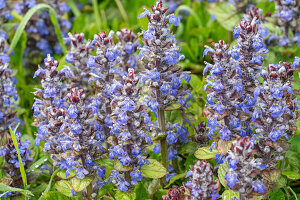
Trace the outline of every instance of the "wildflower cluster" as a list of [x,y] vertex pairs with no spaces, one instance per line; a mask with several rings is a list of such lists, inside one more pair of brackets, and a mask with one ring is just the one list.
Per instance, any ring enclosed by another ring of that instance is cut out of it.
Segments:
[[122,71],[123,75],[125,75],[128,73],[128,69],[131,68],[137,68],[138,57],[136,53],[137,50],[140,45],[138,39],[137,35],[136,35],[131,31],[133,30],[129,30],[126,28],[121,29],[121,30],[116,32],[116,36],[117,36],[119,40],[117,45],[119,49],[121,54],[120,57],[119,66]]
[[128,75],[123,77],[123,84],[118,93],[114,95],[112,101],[111,100],[112,110],[111,117],[107,125],[111,128],[111,135],[115,137],[109,149],[109,157],[115,161],[115,170],[112,171],[111,177],[114,183],[118,185],[119,190],[123,191],[127,191],[129,188],[132,189],[132,185],[136,185],[142,178],[141,173],[139,170],[144,164],[149,162],[146,158],[146,145],[150,145],[152,142],[149,132],[151,126],[151,122],[150,118],[146,112],[146,105],[140,101],[139,78],[134,73],[133,69],[129,67]]
[[230,53],[235,52],[236,48],[229,52],[229,45],[225,44],[225,42],[221,40],[219,43],[213,43],[214,49],[210,47],[206,46],[206,48],[203,55],[207,55],[208,51],[210,56],[215,64],[206,63],[203,73],[204,74],[209,70],[212,74],[207,76],[207,83],[204,87],[207,94],[207,101],[208,105],[206,109],[207,109],[208,124],[209,130],[208,136],[211,140],[214,135],[214,131],[218,131],[220,139],[228,141],[231,136],[238,136],[243,130],[241,127],[241,121],[239,118],[239,114],[238,109],[236,105],[238,100],[242,97],[244,89],[242,81],[242,72],[240,66],[232,63],[232,59]]
[[[62,53],[62,49],[57,40],[56,34],[53,26],[51,22],[50,17],[47,11],[41,9],[40,13],[34,15],[31,19],[27,24],[25,29],[27,33],[27,47],[25,51],[27,55],[40,55],[41,50],[44,56],[48,54],[57,53],[57,54]],[[63,17],[66,13],[70,11],[70,7],[65,2],[56,0],[48,0],[42,2],[51,6],[57,13],[58,22],[62,31],[65,37],[67,32],[69,30],[70,30],[72,25],[71,22]],[[23,16],[27,13],[27,11],[37,5],[40,2],[36,0],[27,0],[23,1],[19,0],[17,2],[12,0],[8,0],[7,3],[10,7],[9,9]]]
[[292,82],[295,69],[295,65],[299,65],[299,58],[295,58],[294,67],[291,63],[269,64],[266,70],[262,70],[261,74],[264,81],[264,86],[258,86],[254,91],[254,96],[257,100],[256,106],[252,116],[252,120],[255,124],[257,136],[259,140],[257,147],[259,150],[261,158],[268,168],[274,168],[278,160],[283,160],[283,154],[289,149],[285,141],[292,137],[296,127],[296,122],[297,116],[296,112],[297,108],[296,104],[295,95],[292,88],[293,88]]
[[178,188],[178,186],[174,185],[173,186],[173,187],[167,191],[167,195],[164,195],[162,196],[163,200],[179,200],[184,199],[186,195],[185,194],[185,188],[183,187]]
[[251,197],[252,193],[258,193],[262,195],[267,191],[266,187],[263,182],[263,180],[259,175],[261,170],[265,169],[266,165],[262,163],[262,159],[254,159],[254,153],[252,148],[253,144],[250,140],[246,135],[244,138],[239,137],[234,140],[232,144],[231,149],[226,159],[228,160],[229,172],[226,173],[225,177],[227,186],[234,191],[239,192],[240,199],[246,199]]
[[84,40],[84,33],[79,33],[81,34],[75,33],[73,36],[70,32],[69,34],[69,38],[71,47],[69,52],[68,53],[65,57],[65,61],[70,64],[71,64],[73,77],[72,75],[71,82],[69,88],[80,88],[84,90],[84,91],[88,93],[91,89],[88,83],[89,78],[89,74],[90,68],[86,65],[87,61],[90,54],[91,49],[89,45],[91,43],[85,43]]
[[[17,109],[16,101],[18,100],[18,96],[16,88],[16,79],[13,74],[13,71],[9,68],[9,64],[10,58],[6,52],[7,51],[6,40],[4,37],[0,36],[0,96],[0,145],[1,143],[0,152],[0,156],[4,156],[5,162],[0,168],[7,172],[7,177],[10,181],[9,182],[13,187],[22,185],[22,181],[20,172],[19,165],[18,155],[11,137],[9,128],[15,130],[22,122],[17,116],[16,107]],[[23,164],[25,169],[29,168],[31,159],[31,151],[29,147],[30,143],[29,140],[21,141],[21,134],[17,129],[16,133],[16,137],[22,159]]]
[[[166,123],[164,110],[165,111],[167,107],[173,104],[177,104],[181,105],[176,109],[180,109],[183,113],[184,108],[187,107],[187,98],[191,98],[189,90],[185,89],[181,86],[183,78],[188,83],[190,79],[190,75],[186,72],[182,72],[181,68],[176,66],[178,62],[184,58],[184,56],[180,54],[180,47],[176,45],[176,41],[174,35],[170,32],[169,25],[170,24],[177,26],[181,20],[179,18],[168,12],[168,8],[163,8],[162,1],[158,1],[156,6],[152,6],[152,14],[148,9],[139,15],[139,18],[147,17],[148,21],[148,30],[143,30],[143,39],[144,45],[141,49],[139,56],[145,69],[142,73],[140,82],[148,87],[147,105],[153,113],[154,112],[158,119],[158,125],[152,135],[154,137],[158,136],[167,137],[161,140],[160,146],[165,167],[167,167],[166,156],[171,160],[177,159],[176,143],[186,143],[188,140],[188,134],[187,127],[183,127],[179,124]],[[183,119],[185,124],[188,120]],[[168,156],[165,154],[167,148]],[[166,141],[170,145],[167,147]]]
[[219,181],[217,180],[213,181],[213,174],[211,170],[210,165],[206,160],[200,161],[198,160],[194,166],[190,166],[190,171],[185,175],[191,179],[186,183],[185,182],[184,187],[187,192],[189,197],[186,199],[193,199],[210,200],[210,199],[214,200],[218,198],[219,196]]
[[[275,0],[275,4],[276,12],[274,16],[277,20],[277,24],[281,29],[283,33],[283,35],[278,35],[272,34],[268,40],[269,44],[271,42],[275,42],[275,44],[282,46],[290,46],[295,43],[299,44],[300,40],[300,31],[298,27],[299,27],[299,2],[298,5],[296,0]],[[289,32],[292,32],[293,37],[291,37],[291,33]]]

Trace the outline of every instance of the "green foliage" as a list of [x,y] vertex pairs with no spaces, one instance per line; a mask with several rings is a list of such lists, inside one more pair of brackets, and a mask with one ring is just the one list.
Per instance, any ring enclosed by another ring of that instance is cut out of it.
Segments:
[[156,160],[152,159],[148,159],[150,163],[149,165],[147,164],[141,167],[141,172],[142,176],[150,178],[157,179],[162,177],[166,175],[167,171],[165,167],[159,162]]
[[71,179],[71,185],[74,191],[76,192],[80,192],[86,188],[92,181],[93,179],[91,177],[87,177],[83,179],[80,179],[76,177],[75,177]]
[[215,149],[212,149],[212,151],[210,151],[210,146],[206,146],[208,147],[203,147],[198,149],[195,153],[195,157],[199,159],[209,159],[216,158],[216,156],[219,152]]

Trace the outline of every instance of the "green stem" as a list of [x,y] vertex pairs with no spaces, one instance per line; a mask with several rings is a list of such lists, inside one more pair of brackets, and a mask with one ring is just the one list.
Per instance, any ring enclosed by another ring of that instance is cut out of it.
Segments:
[[[160,139],[161,153],[161,160],[162,164],[166,169],[168,172],[168,162],[167,147],[167,143],[165,133],[165,115],[164,110],[160,109],[159,108],[158,115],[158,125],[160,130],[163,134],[164,135],[162,139]],[[160,179],[162,187],[164,187],[166,185],[166,181],[165,176]]]
[[290,186],[288,186],[288,188],[294,196],[295,198],[295,200],[299,200],[298,199],[297,195]]
[[177,158],[173,160],[172,159],[172,164],[176,173],[179,174],[181,173],[180,167],[178,162],[178,158]]
[[116,3],[118,7],[123,18],[126,22],[129,22],[127,14],[121,2],[119,1],[121,0],[115,0]]
[[91,198],[92,194],[92,184],[89,184],[87,187],[87,191],[88,199],[93,199]]
[[100,32],[101,30],[101,23],[99,11],[98,4],[97,0],[94,0],[92,1],[94,13],[95,17],[97,30]]

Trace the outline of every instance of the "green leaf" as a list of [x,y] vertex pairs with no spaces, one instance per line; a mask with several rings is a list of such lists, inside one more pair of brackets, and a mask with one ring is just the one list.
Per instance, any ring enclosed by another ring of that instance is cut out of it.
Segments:
[[276,181],[281,174],[281,170],[277,169],[278,168],[275,168],[271,169],[267,169],[265,170],[261,173],[262,177],[272,183],[276,182]]
[[280,189],[273,191],[270,197],[269,196],[269,200],[285,200],[285,196],[282,190]]
[[75,192],[80,192],[86,188],[92,181],[93,179],[91,177],[87,177],[83,179],[80,179],[76,177],[75,177],[71,179],[71,183],[72,187]]
[[28,195],[33,196],[32,192],[30,191],[18,188],[11,187],[6,185],[2,183],[0,183],[0,191],[7,192],[19,192],[23,194],[23,195],[27,197],[30,196]]
[[52,182],[55,176],[59,171],[61,169],[56,169],[53,173],[48,184],[48,185],[45,190],[40,197],[39,200],[45,200],[45,199],[44,195],[50,190]]
[[53,199],[58,200],[69,200],[69,198],[60,193],[56,191],[51,191],[45,194],[45,198],[48,200],[55,200]]
[[56,182],[55,185],[56,190],[62,194],[66,196],[70,197],[74,196],[72,194],[72,187],[70,181],[64,180],[63,180]]
[[229,31],[232,31],[234,26],[238,24],[241,19],[243,18],[242,14],[238,13],[236,10],[235,6],[226,2],[222,2],[224,3],[212,4],[210,4],[208,11],[210,14],[214,14],[216,15],[216,19],[222,27]]
[[293,171],[283,171],[282,174],[286,176],[290,179],[295,180],[299,180],[300,178],[300,173]]
[[180,151],[177,153],[182,154],[189,153],[187,154],[194,153],[197,149],[197,143],[190,140],[188,141],[190,142],[182,144],[180,149],[178,150]]
[[50,6],[46,4],[38,4],[29,10],[28,10],[26,14],[23,18],[18,27],[10,45],[10,47],[8,51],[9,55],[16,46],[27,24],[30,19],[37,11],[41,9],[50,11],[49,12],[51,21],[53,25],[58,38],[58,40],[65,55],[66,51],[66,48],[59,25],[57,18],[57,15],[54,9]]
[[178,174],[171,178],[168,184],[165,188],[167,188],[171,186],[174,182],[180,179],[181,179],[185,178],[186,174],[186,172],[184,173]]
[[27,174],[29,172],[31,172],[38,168],[47,161],[48,161],[48,156],[45,156],[39,159],[39,160],[32,164],[30,168],[26,170]]
[[164,109],[166,111],[178,110],[183,106],[179,103],[174,103],[176,104],[173,104]]
[[118,190],[115,195],[114,198],[117,200],[133,200],[137,199],[135,197],[135,193],[126,193]]
[[237,192],[235,192],[231,190],[225,190],[222,194],[222,200],[231,200],[232,198],[233,197],[239,198],[237,197],[239,197],[239,193]]
[[191,74],[191,77],[190,84],[193,89],[196,93],[200,93],[202,89],[202,82],[200,78],[196,75],[195,74]]
[[117,171],[126,172],[124,171],[129,171],[133,169],[133,166],[129,165],[131,166],[123,166],[119,160],[117,160],[116,159],[115,164],[114,166]]
[[81,14],[80,10],[78,9],[76,4],[75,4],[74,0],[68,0],[67,3],[76,17],[80,16]]
[[201,159],[209,159],[216,158],[216,156],[219,152],[215,149],[212,150],[212,152],[210,152],[210,146],[206,146],[208,147],[203,147],[198,149],[194,154],[196,158]]
[[66,174],[66,170],[60,170],[57,174],[57,176],[63,179],[68,179],[74,177],[75,175],[74,171],[76,170],[72,170],[71,169],[70,174],[67,178]]
[[18,142],[15,134],[19,126],[19,122],[18,124],[15,128],[14,131],[13,131],[10,126],[9,129],[14,145],[18,155],[19,165],[19,167],[23,183],[25,191],[26,189],[27,191],[27,179],[24,167],[20,153],[18,145]]
[[147,190],[144,185],[143,182],[139,182],[135,187],[134,189],[136,196],[136,200],[141,200],[150,199],[150,195],[148,194]]
[[228,163],[227,161],[225,162],[219,166],[218,171],[218,177],[221,184],[226,188],[227,188],[226,182],[225,180],[225,176],[228,171],[229,171]]
[[142,166],[140,171],[141,171],[142,176],[150,178],[156,178],[154,179],[161,178],[166,175],[167,171],[165,167],[160,163],[156,160],[152,159],[148,159],[150,163],[149,165],[147,164],[146,164]]

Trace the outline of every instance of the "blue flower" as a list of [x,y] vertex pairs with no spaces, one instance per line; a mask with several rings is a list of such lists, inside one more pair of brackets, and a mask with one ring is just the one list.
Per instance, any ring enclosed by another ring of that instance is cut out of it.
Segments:
[[174,76],[173,74],[172,79],[170,83],[170,85],[171,85],[173,90],[179,89],[179,88],[181,84],[181,80],[175,75]]
[[238,177],[237,179],[237,174],[235,172],[231,171],[230,171],[225,175],[225,179],[227,180],[227,185],[230,187],[234,187],[237,182],[239,182]]
[[211,105],[214,105],[214,102],[212,102],[216,99],[211,95],[207,95],[207,103]]
[[121,102],[118,103],[119,106],[123,106],[121,108],[124,112],[131,111],[136,107],[133,106],[135,106],[134,102],[129,98],[125,98],[125,100]]
[[217,128],[217,126],[221,125],[218,123],[217,116],[214,116],[208,119],[208,127],[212,130],[216,130]]
[[258,96],[264,91],[263,87],[259,86],[255,88],[253,94],[253,95],[256,100]]
[[85,174],[86,176],[89,172],[83,167],[78,167],[76,171],[75,170],[76,177],[80,179],[84,179],[85,178]]
[[219,92],[223,92],[221,91],[225,88],[224,87],[221,82],[222,81],[216,81],[218,82],[214,82],[212,85],[212,87],[215,91]]
[[275,141],[279,140],[282,136],[285,136],[287,139],[288,141],[288,137],[287,134],[282,132],[281,130],[277,129],[272,129],[272,131],[268,134],[270,135],[268,135],[271,140],[275,142]]
[[288,21],[292,20],[294,12],[293,14],[293,11],[287,8],[286,8],[282,10],[281,9],[280,16],[283,20]]
[[169,144],[173,144],[177,142],[177,134],[175,132],[171,131],[170,131],[168,132],[167,133],[167,138],[166,136],[167,141]]
[[240,32],[240,28],[237,26],[236,25],[233,31],[233,37],[239,37]]
[[216,159],[217,163],[222,164],[224,161],[225,156],[224,155],[216,154]]
[[237,165],[236,165],[238,162],[239,161],[238,158],[232,159],[234,158],[230,158],[228,161],[228,164],[229,168],[233,169],[233,170],[237,169]]
[[240,49],[236,48],[235,47],[234,49],[235,45],[231,51],[231,55],[233,59],[234,58],[236,60],[238,60],[240,56]]
[[260,193],[264,193],[266,189],[265,185],[260,181],[254,181],[253,183],[252,181],[253,188],[254,186],[254,191]]
[[125,47],[125,51],[128,55],[129,54],[133,53],[135,46],[136,45],[131,42],[128,42],[126,43],[124,49]]
[[138,19],[143,18],[147,15],[147,16],[151,16],[151,13],[147,10],[144,11],[144,12],[139,15],[138,14]]
[[2,64],[8,63],[10,61],[10,57],[6,54],[4,54],[0,56],[0,61],[1,59]]
[[210,71],[214,76],[216,76],[222,73],[223,72],[223,68],[219,65],[213,65],[213,66]]
[[270,107],[269,112],[271,112],[271,116],[274,118],[279,117],[283,114],[283,110],[282,106],[281,106],[277,103],[275,103]]
[[76,107],[77,106],[71,105],[70,106],[67,111],[68,116],[72,118],[77,118],[78,111]]
[[230,124],[232,128],[236,128],[240,127],[241,123],[239,118],[233,117],[232,116],[230,123],[229,121],[229,126]]
[[73,123],[70,128],[71,128],[71,132],[75,134],[81,134],[82,130],[82,126],[77,122],[75,123]]
[[44,91],[45,97],[48,98],[55,97],[57,93],[57,91],[54,85],[50,85],[52,86],[48,86]]
[[163,83],[161,87],[160,86],[160,90],[164,96],[165,95],[168,94],[168,93],[170,89],[170,85],[165,81],[163,81]]
[[119,190],[124,192],[128,190],[128,187],[127,186],[131,185],[126,181],[123,179],[121,179],[119,183],[118,190],[119,188]]
[[65,57],[65,61],[68,63],[71,63],[71,65],[74,61],[74,54],[69,52]]
[[180,22],[180,18],[175,16],[176,15],[171,15],[169,18],[169,23],[175,25],[173,26],[178,26],[178,25]]
[[5,0],[0,0],[0,9],[2,9],[6,7]]
[[109,48],[106,53],[106,57],[107,57],[109,61],[114,61],[120,54],[119,50],[116,48]]
[[153,28],[152,28],[148,30],[143,32],[143,35],[146,40],[152,40],[154,37],[155,33],[155,29]]
[[130,172],[131,180],[135,182],[138,181],[142,180],[144,178],[141,176],[141,172],[139,170],[135,169]]
[[254,51],[259,51],[260,49],[264,47],[264,40],[262,38],[258,37],[258,38],[253,39],[253,42],[252,47],[256,50]]
[[229,130],[227,126],[224,126],[219,132],[219,137],[223,140],[224,140],[228,141],[230,138],[231,131]]
[[168,148],[168,160],[173,160],[177,158],[177,151],[178,150],[174,149],[172,146]]
[[244,101],[242,107],[245,112],[249,113],[249,108],[253,108],[255,106],[256,100],[256,99],[249,95],[248,94]]
[[274,86],[271,90],[273,99],[274,98],[279,98],[283,96],[283,88],[278,85]]
[[86,154],[86,157],[85,162],[87,167],[93,166],[95,163],[95,162],[92,157],[88,154]]
[[160,152],[160,144],[156,144],[154,148],[153,147],[153,152],[157,154]]
[[215,52],[215,50],[208,46],[204,46],[206,47],[204,51],[203,52],[203,57],[207,55],[208,52]]
[[129,131],[123,131],[118,135],[121,137],[123,141],[127,141],[132,137]]
[[105,173],[106,173],[105,168],[105,166],[100,167],[96,166],[93,168],[96,168],[96,173],[100,178],[104,177]]
[[91,58],[90,56],[87,62],[87,66],[91,68],[95,67],[96,63],[95,62],[95,57],[91,56]]
[[252,121],[254,121],[259,118],[260,118],[260,117],[262,113],[261,109],[259,109],[255,108],[252,114]]
[[120,113],[118,116],[117,122],[122,125],[126,125],[128,120],[129,120],[129,118],[126,113]]
[[223,102],[220,102],[216,103],[216,104],[212,106],[215,110],[216,112],[220,114],[224,114],[226,107],[221,103]]
[[149,72],[150,79],[153,81],[159,81],[160,79],[160,73],[156,71],[153,71]]
[[122,154],[122,156],[118,159],[120,159],[120,163],[124,166],[126,166],[130,165],[131,161],[131,159],[127,153],[126,153]]

